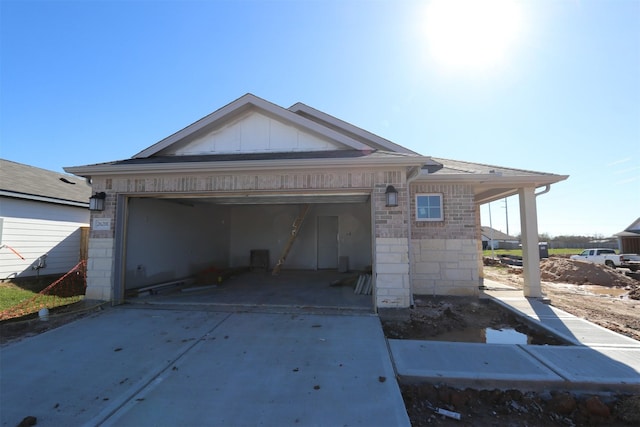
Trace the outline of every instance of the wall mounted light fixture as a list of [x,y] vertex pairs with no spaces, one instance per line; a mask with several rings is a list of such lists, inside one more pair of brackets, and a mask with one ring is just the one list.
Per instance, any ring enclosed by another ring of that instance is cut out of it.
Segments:
[[389,207],[397,207],[398,205],[398,193],[396,189],[391,185],[388,185],[385,192],[386,200],[386,206]]
[[89,209],[91,211],[103,211],[105,207],[106,192],[97,192],[92,196],[91,196],[89,200],[90,200]]

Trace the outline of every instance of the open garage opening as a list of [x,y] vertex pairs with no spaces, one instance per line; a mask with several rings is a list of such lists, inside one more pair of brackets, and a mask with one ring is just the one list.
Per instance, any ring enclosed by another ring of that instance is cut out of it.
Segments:
[[[120,289],[125,299],[134,300],[207,304],[351,308],[373,310],[372,282],[368,291],[361,281],[368,277],[371,282],[372,250],[372,216],[369,194],[325,195],[294,195],[262,197],[231,196],[217,197],[127,197],[126,207]],[[282,263],[283,250],[290,248]]]

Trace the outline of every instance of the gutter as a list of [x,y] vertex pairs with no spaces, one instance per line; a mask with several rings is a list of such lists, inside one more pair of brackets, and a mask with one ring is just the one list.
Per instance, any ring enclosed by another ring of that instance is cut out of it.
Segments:
[[547,184],[544,190],[541,191],[537,193],[534,193],[534,194],[536,197],[547,193],[549,192],[551,187],[550,184]]
[[0,190],[0,196],[18,199],[35,201],[56,204],[61,205],[65,205],[84,208],[89,208],[89,202],[80,202],[68,200],[52,198],[50,197],[33,195],[18,193],[2,190]]
[[503,187],[511,185],[522,184],[527,184],[546,185],[556,183],[567,179],[569,175],[542,174],[538,175],[523,175],[507,177],[507,176],[500,176],[493,174],[447,174],[445,175],[431,174],[428,180],[433,181],[457,183],[462,182],[470,182],[476,184],[499,184]]

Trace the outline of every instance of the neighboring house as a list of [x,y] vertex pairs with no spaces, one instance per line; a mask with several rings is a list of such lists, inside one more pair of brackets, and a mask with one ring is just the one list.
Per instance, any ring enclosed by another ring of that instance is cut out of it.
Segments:
[[614,235],[618,238],[618,246],[620,250],[620,253],[627,253],[640,254],[640,217],[629,226],[623,231]]
[[504,233],[500,231],[486,226],[481,226],[482,243],[483,249],[515,249],[519,248],[520,242],[517,238]]
[[105,210],[92,212],[89,252],[87,298],[122,302],[128,289],[188,277],[209,266],[234,267],[249,265],[252,250],[269,250],[272,269],[291,234],[292,224],[307,203],[312,207],[283,268],[314,271],[338,268],[339,258],[348,257],[351,270],[372,269],[374,307],[407,307],[413,304],[413,294],[478,295],[482,279],[480,205],[517,194],[520,200],[525,288],[524,295],[541,298],[536,209],[536,197],[567,176],[534,172],[424,156],[299,102],[287,109],[247,94],[126,160],[64,168],[68,172],[91,179],[93,191],[105,198]]
[[80,261],[81,228],[89,226],[89,198],[91,194],[91,188],[85,179],[0,159],[0,279],[66,273]]

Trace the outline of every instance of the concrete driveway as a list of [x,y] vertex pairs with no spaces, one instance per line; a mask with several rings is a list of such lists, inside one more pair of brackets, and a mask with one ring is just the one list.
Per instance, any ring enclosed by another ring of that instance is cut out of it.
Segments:
[[27,416],[37,417],[37,426],[83,425],[154,426],[258,426],[316,425],[345,426],[410,425],[407,416],[378,317],[371,315],[340,315],[214,312],[116,307],[31,338],[3,346],[0,355],[0,419],[2,426],[14,426]]

